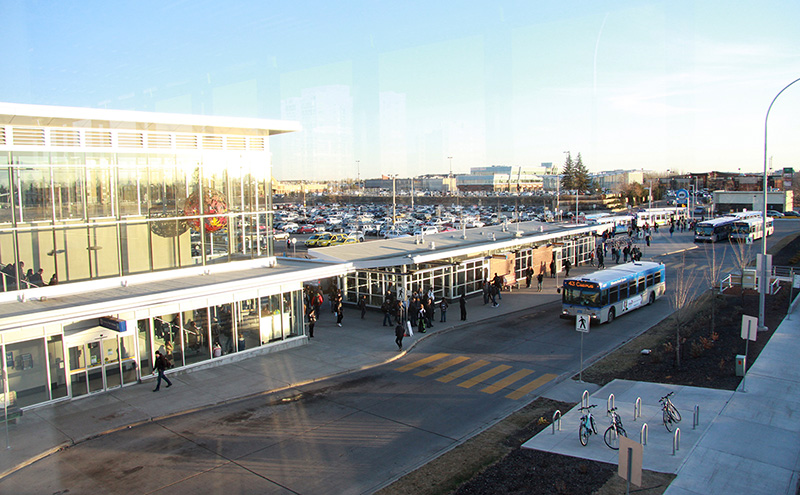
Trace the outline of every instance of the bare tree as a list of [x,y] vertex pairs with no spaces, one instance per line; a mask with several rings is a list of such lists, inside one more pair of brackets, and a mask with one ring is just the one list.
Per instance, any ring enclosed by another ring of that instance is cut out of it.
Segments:
[[681,367],[681,328],[686,318],[686,309],[693,300],[696,292],[695,282],[697,277],[697,272],[694,270],[687,270],[686,265],[685,252],[681,257],[681,261],[676,273],[672,293],[670,298],[674,311],[673,315],[676,323],[676,366]]
[[704,252],[707,263],[706,269],[704,272],[704,278],[708,284],[710,293],[711,303],[711,331],[715,331],[715,312],[717,289],[721,285],[723,261],[727,252],[727,245],[723,249],[722,256],[718,258],[716,250],[712,243],[704,245]]

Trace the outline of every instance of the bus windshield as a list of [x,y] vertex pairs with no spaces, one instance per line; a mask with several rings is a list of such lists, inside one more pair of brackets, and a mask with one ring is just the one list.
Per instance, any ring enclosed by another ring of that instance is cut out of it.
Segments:
[[714,234],[714,227],[710,225],[698,225],[696,228],[696,235],[700,235],[709,236]]
[[598,289],[591,289],[563,288],[563,303],[585,306],[601,307],[600,292]]
[[750,233],[750,225],[747,223],[735,223],[733,227],[733,232],[741,234],[746,234]]

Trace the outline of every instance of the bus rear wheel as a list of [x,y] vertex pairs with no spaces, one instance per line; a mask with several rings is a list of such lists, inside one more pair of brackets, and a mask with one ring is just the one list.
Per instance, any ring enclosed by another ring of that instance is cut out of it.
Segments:
[[615,308],[612,307],[609,311],[607,321],[607,323],[612,323],[615,317]]

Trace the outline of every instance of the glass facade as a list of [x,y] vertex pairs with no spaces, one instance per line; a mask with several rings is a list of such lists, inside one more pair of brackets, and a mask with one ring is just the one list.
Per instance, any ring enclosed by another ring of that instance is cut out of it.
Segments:
[[0,289],[7,291],[60,283],[121,276],[272,255],[270,200],[269,154],[264,152],[197,151],[182,153],[96,153],[81,151],[0,151],[0,267],[2,271]]

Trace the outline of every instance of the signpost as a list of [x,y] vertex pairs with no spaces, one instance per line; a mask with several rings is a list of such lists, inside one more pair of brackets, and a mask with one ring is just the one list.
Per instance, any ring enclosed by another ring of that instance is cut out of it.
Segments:
[[580,352],[580,362],[581,360],[579,375],[579,382],[583,383],[582,382],[583,356],[583,338],[584,334],[589,332],[590,324],[590,319],[589,315],[579,314],[576,317],[576,331],[580,332],[581,337]]
[[756,337],[758,328],[758,318],[752,316],[742,315],[741,337],[746,340],[746,346],[742,385],[742,392],[746,392],[745,384],[746,374],[746,366],[750,340],[756,341]]

